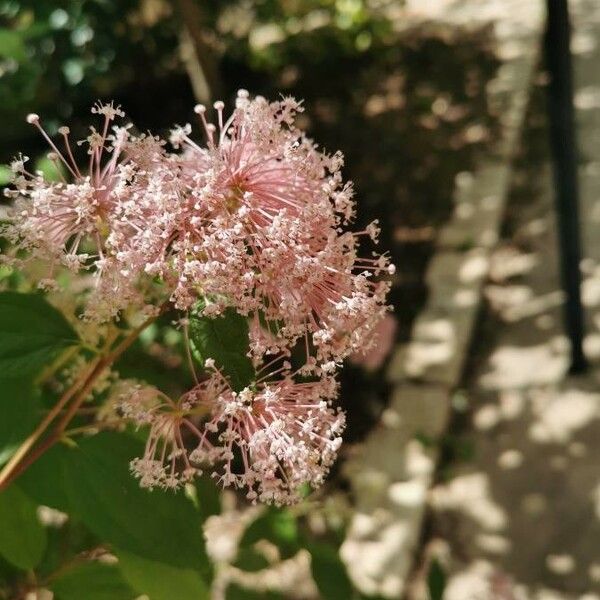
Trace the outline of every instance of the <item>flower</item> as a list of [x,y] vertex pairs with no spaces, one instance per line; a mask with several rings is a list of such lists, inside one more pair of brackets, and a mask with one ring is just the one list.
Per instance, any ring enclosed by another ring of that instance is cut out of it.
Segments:
[[[99,131],[92,127],[86,139],[77,143],[86,147],[88,156],[86,168],[79,168],[67,126],[58,129],[64,148],[62,152],[42,126],[39,116],[32,114],[26,120],[38,129],[51,147],[48,157],[55,165],[59,181],[48,181],[42,172],[32,173],[25,169],[26,158],[22,157],[12,162],[15,189],[6,191],[8,196],[16,198],[9,223],[2,230],[19,250],[27,250],[28,256],[50,262],[50,276],[44,280],[44,285],[51,288],[54,284],[53,277],[58,264],[76,272],[83,270],[90,271],[106,294],[112,296],[117,307],[101,318],[110,318],[127,302],[123,299],[115,301],[121,290],[126,290],[125,296],[132,297],[131,282],[117,281],[121,276],[117,267],[111,273],[109,267],[114,265],[110,258],[110,250],[107,246],[107,238],[112,226],[115,209],[127,199],[131,171],[126,154],[130,138],[127,127],[111,126],[112,120],[125,114],[112,104],[96,104],[91,111],[104,117]],[[112,285],[101,285],[99,281],[104,274],[108,274]]]
[[[18,236],[30,247],[42,246],[44,251],[54,256],[63,253],[68,266],[72,267],[83,260],[75,258],[83,237],[91,236],[97,244],[97,250],[101,251],[100,235],[104,217],[119,200],[121,173],[119,167],[119,159],[128,137],[127,127],[114,127],[110,134],[109,127],[112,120],[124,114],[117,106],[97,104],[91,112],[105,115],[100,133],[92,126],[89,135],[84,142],[87,146],[88,161],[87,174],[83,175],[75,159],[69,138],[70,130],[65,126],[59,128],[59,133],[63,139],[65,149],[62,153],[43,128],[38,115],[28,114],[27,121],[38,129],[51,147],[48,157],[56,166],[56,171],[63,180],[59,182],[47,181],[41,173],[31,174],[24,168],[25,159],[14,160],[11,167],[16,177],[17,188],[16,193],[9,191],[9,195],[25,196],[28,201],[19,203],[19,209],[16,213]],[[72,182],[68,183],[62,174],[64,168],[72,176]],[[108,155],[109,159],[103,165],[103,158]]]
[[139,392],[145,401],[149,396],[160,401],[150,409],[136,408],[137,401],[131,396],[124,405],[124,413],[138,423],[151,425],[144,456],[133,460],[131,468],[144,487],[177,487],[199,473],[203,467],[210,466],[214,478],[223,486],[246,490],[246,497],[251,500],[280,505],[299,501],[304,486],[320,487],[337,454],[345,421],[343,413],[331,405],[337,394],[337,384],[334,378],[327,375],[311,382],[295,382],[290,374],[277,381],[265,381],[235,393],[221,373],[215,369],[208,380],[197,385],[174,403],[157,392]]
[[[209,123],[205,106],[196,107],[207,141],[195,143],[189,123],[173,129],[169,138],[175,152],[159,136],[129,134],[129,127],[110,126],[124,112],[113,104],[96,104],[91,111],[104,120],[83,142],[88,155],[86,170],[77,165],[67,126],[59,129],[65,149],[61,152],[32,113],[27,119],[47,140],[62,180],[57,182],[27,171],[27,156],[13,160],[13,189],[7,193],[15,199],[11,221],[1,232],[30,257],[50,262],[51,277],[39,281],[48,288],[56,285],[54,269],[60,267],[87,274],[82,285],[71,289],[87,320],[97,324],[127,316],[155,314],[168,303],[183,313],[179,321],[186,324],[188,317],[213,318],[228,310],[249,319],[247,356],[258,371],[252,385],[234,392],[227,378],[227,366],[208,357],[204,365],[209,377],[192,388],[175,401],[151,386],[124,382],[118,392],[122,415],[149,430],[144,455],[131,462],[131,469],[143,487],[177,488],[208,467],[221,485],[245,490],[248,500],[279,504],[297,502],[305,486],[316,487],[323,482],[341,444],[345,414],[333,405],[338,389],[336,374],[344,357],[368,351],[376,342],[376,333],[387,312],[388,274],[395,272],[386,255],[361,256],[363,241],[377,242],[380,227],[376,221],[357,232],[349,229],[356,215],[352,184],[342,179],[343,155],[325,153],[296,126],[295,117],[304,108],[291,97],[271,102],[240,89],[232,114],[225,118],[223,102],[215,102],[216,124]],[[287,361],[293,357],[299,364],[294,372]]]
[[[376,222],[357,234],[344,230],[355,215],[351,184],[343,183],[340,171],[343,161],[340,153],[330,156],[322,152],[294,124],[295,114],[303,108],[291,98],[269,103],[261,97],[250,100],[246,91],[239,91],[234,113],[225,121],[222,102],[215,103],[218,126],[207,122],[203,105],[197,107],[208,140],[204,147],[190,139],[191,126],[179,127],[172,132],[171,142],[185,149],[180,159],[180,198],[169,211],[144,213],[148,221],[129,242],[147,256],[145,238],[168,239],[159,253],[154,253],[153,272],[169,273],[176,281],[172,297],[177,307],[186,310],[202,296],[210,314],[218,314],[231,305],[240,313],[261,321],[268,328],[269,352],[285,352],[303,337],[305,347],[316,346],[320,360],[339,360],[358,350],[368,350],[374,329],[387,310],[385,299],[390,284],[373,278],[391,270],[387,257],[376,255],[368,260],[357,256],[360,237],[368,236],[376,240],[378,229]],[[252,334],[252,352],[259,361],[266,342],[262,331],[255,327]]]
[[117,399],[123,416],[133,421],[139,426],[149,425],[150,429],[143,456],[133,459],[130,464],[131,471],[139,480],[142,487],[151,489],[157,487],[165,489],[174,489],[191,480],[199,471],[190,463],[184,440],[185,428],[195,429],[190,412],[191,406],[184,401],[177,403],[154,387],[137,384],[130,382],[129,387],[121,385]]

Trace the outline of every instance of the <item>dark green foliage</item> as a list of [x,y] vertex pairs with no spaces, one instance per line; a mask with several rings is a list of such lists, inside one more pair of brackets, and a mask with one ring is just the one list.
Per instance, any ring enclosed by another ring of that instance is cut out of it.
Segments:
[[438,561],[435,558],[430,565],[427,578],[427,582],[430,600],[442,600],[446,583],[446,573]]
[[117,549],[117,555],[119,559],[119,567],[124,578],[133,588],[139,592],[147,595],[153,600],[206,600],[210,598],[208,585],[203,579],[196,569],[177,566],[160,561],[155,561]]
[[96,561],[76,565],[60,574],[57,578],[53,579],[49,587],[54,593],[56,600],[80,600],[84,597],[88,600],[132,600],[138,596],[127,584],[117,566],[105,564]]
[[288,509],[269,507],[256,519],[251,523],[245,531],[240,543],[240,549],[252,547],[255,543],[263,539],[270,541],[278,547],[282,558],[288,558],[296,554],[300,548],[298,524],[297,520]]
[[6,462],[20,443],[33,431],[40,419],[42,412],[38,393],[32,388],[31,381],[16,379],[4,380],[0,379],[0,465]]
[[0,554],[13,565],[21,569],[31,569],[37,565],[42,558],[46,545],[46,532],[36,516],[36,504],[19,488],[14,484],[0,493]]
[[61,313],[51,306],[40,294],[21,294],[13,292],[1,292],[0,297],[0,373],[3,379],[16,378],[20,379],[37,374],[41,368],[50,364],[65,349],[79,343],[77,334]]
[[212,358],[217,366],[228,378],[233,389],[239,391],[252,383],[255,375],[254,368],[251,361],[246,355],[249,348],[248,324],[246,319],[231,309],[227,309],[223,315],[213,318],[203,316],[193,313],[190,317],[190,338],[193,354],[203,366],[207,359]]
[[199,516],[192,504],[184,495],[155,490],[151,492],[142,489],[129,471],[129,461],[143,452],[143,446],[127,435],[113,432],[106,432],[81,440],[78,447],[68,452],[65,471],[65,485],[72,508],[90,530],[103,540],[123,550],[145,558],[179,567],[207,570],[207,561],[203,543]]
[[311,555],[311,568],[312,574],[321,595],[324,600],[349,600],[353,597],[354,591],[345,567],[340,558],[338,548],[334,545],[318,541],[306,541],[306,547]]

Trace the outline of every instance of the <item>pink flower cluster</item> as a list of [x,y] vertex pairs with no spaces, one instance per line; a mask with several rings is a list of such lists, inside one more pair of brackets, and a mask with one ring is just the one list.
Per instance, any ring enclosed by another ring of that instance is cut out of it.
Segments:
[[121,389],[121,406],[125,415],[137,422],[150,425],[150,432],[143,457],[132,461],[132,470],[144,487],[176,488],[200,473],[203,466],[211,466],[213,476],[222,485],[245,489],[248,500],[279,504],[293,503],[300,499],[304,486],[317,487],[321,485],[337,454],[345,421],[343,412],[330,406],[337,395],[337,383],[332,376],[324,374],[313,381],[297,382],[289,371],[277,381],[263,381],[236,394],[222,374],[212,366],[213,375],[175,401],[153,388],[136,386]]
[[[222,102],[215,103],[216,125],[207,120],[205,106],[196,107],[207,140],[203,145],[191,140],[191,125],[175,128],[168,139],[176,152],[167,151],[167,142],[150,135],[132,135],[130,127],[111,125],[123,113],[112,105],[98,105],[91,111],[103,117],[103,124],[83,141],[89,158],[85,169],[77,167],[67,128],[60,128],[63,151],[46,135],[36,114],[28,117],[52,145],[50,157],[68,177],[56,183],[27,171],[24,156],[13,162],[15,207],[13,219],[4,232],[28,256],[52,261],[51,275],[42,284],[51,285],[58,266],[90,274],[92,282],[86,300],[85,318],[102,323],[129,311],[149,310],[166,300],[185,313],[201,300],[205,317],[216,317],[230,306],[250,321],[249,355],[258,371],[280,361],[284,366],[236,394],[219,369],[209,369],[211,376],[176,402],[149,388],[134,388],[125,402],[126,414],[151,428],[145,455],[131,465],[143,485],[171,487],[188,479],[201,464],[224,464],[217,476],[222,484],[248,489],[248,498],[280,503],[295,501],[303,484],[319,485],[334,460],[344,417],[331,406],[336,393],[335,372],[345,356],[369,350],[375,329],[387,311],[386,298],[390,283],[379,276],[394,272],[386,256],[374,254],[368,259],[357,256],[360,237],[378,238],[376,222],[359,232],[347,231],[355,212],[351,185],[341,179],[342,156],[325,154],[295,126],[295,115],[303,108],[290,97],[271,103],[240,90],[233,113],[226,119]],[[293,374],[286,361],[294,347],[303,347],[304,365]],[[196,448],[188,453],[192,437]]]

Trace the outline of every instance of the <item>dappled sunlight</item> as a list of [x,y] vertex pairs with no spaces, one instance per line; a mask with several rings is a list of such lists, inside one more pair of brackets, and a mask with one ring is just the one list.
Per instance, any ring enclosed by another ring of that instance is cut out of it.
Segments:
[[594,34],[588,31],[581,31],[573,34],[571,41],[571,50],[574,54],[581,55],[590,55],[597,47],[597,40]]
[[600,86],[589,86],[578,89],[575,93],[574,100],[575,107],[579,110],[585,111],[600,108]]
[[414,341],[409,348],[406,360],[406,370],[409,375],[416,376],[423,374],[428,368],[445,363],[452,357],[454,350],[454,346],[455,334],[453,325],[451,321],[447,319],[442,319],[428,323],[420,323],[417,336],[418,341]]
[[489,278],[493,281],[504,281],[512,277],[526,274],[538,264],[539,257],[531,253],[524,253],[511,246],[501,247],[492,254],[489,273]]
[[[360,487],[362,500],[353,518],[345,540],[340,549],[340,555],[347,567],[351,578],[360,589],[368,593],[382,592],[386,597],[396,597],[403,591],[404,579],[399,573],[405,573],[411,561],[409,549],[414,547],[417,542],[415,531],[410,525],[412,519],[417,518],[422,512],[427,489],[423,476],[432,473],[433,461],[424,452],[420,443],[413,441],[407,445],[403,455],[404,473],[393,483],[389,467],[382,464],[378,469],[371,466],[373,462],[367,456],[358,468],[353,480],[356,486]],[[385,444],[381,449],[382,457],[390,463]],[[398,429],[394,439],[390,437],[389,442],[398,446]]]
[[500,574],[491,562],[480,560],[474,562],[459,574],[452,577],[448,583],[444,596],[446,600],[464,600],[467,598],[481,600],[518,600],[512,593],[512,585],[509,581],[507,594],[499,595],[499,578]]
[[547,391],[543,389],[530,391],[530,399],[533,419],[529,429],[529,437],[536,442],[550,442],[565,443],[571,440],[575,432],[596,420],[600,417],[600,394],[585,392],[581,390],[572,389],[562,392],[554,390]]
[[431,496],[431,505],[438,510],[457,510],[468,516],[482,528],[488,531],[502,531],[506,526],[508,517],[503,508],[493,501],[490,494],[490,488],[489,477],[483,473],[474,473],[456,477],[446,485],[433,488]]
[[558,336],[546,343],[528,347],[514,346],[503,346],[495,350],[489,358],[489,370],[478,379],[482,389],[506,389],[524,387],[530,385],[550,384],[560,381],[567,371],[569,359],[568,346],[564,337]]
[[508,211],[503,242],[492,252],[488,279],[483,288],[486,307],[480,338],[475,341],[464,395],[468,409],[457,414],[455,426],[446,444],[451,458],[441,469],[439,482],[429,495],[433,518],[432,539],[446,541],[447,550],[439,555],[450,574],[443,600],[600,600],[600,561],[597,554],[600,537],[600,463],[597,457],[600,432],[600,262],[598,226],[600,220],[598,142],[597,132],[600,109],[600,89],[594,72],[598,53],[598,32],[589,19],[600,24],[600,5],[584,1],[572,3],[582,24],[573,39],[573,51],[585,74],[576,91],[575,104],[582,129],[581,199],[584,260],[581,264],[582,294],[586,323],[584,350],[592,364],[589,373],[576,378],[569,376],[569,342],[563,327],[564,294],[561,288],[552,180],[547,157],[534,144],[546,144],[547,130],[532,128],[531,141],[514,173],[513,196]]
[[[598,566],[593,562],[594,550],[600,531],[600,473],[592,448],[598,428],[600,409],[600,396],[584,382],[569,379],[565,384],[534,386],[521,390],[502,390],[486,394],[487,401],[473,413],[474,432],[469,437],[476,450],[473,460],[459,468],[447,482],[440,483],[431,493],[430,504],[436,515],[436,530],[453,541],[453,561],[473,560],[469,565],[464,565],[450,580],[445,598],[460,600],[480,597],[496,600],[493,588],[498,573],[511,573],[510,598],[534,599],[550,597],[550,588],[566,581],[582,590],[598,583]],[[540,580],[549,583],[548,589],[537,588]]]

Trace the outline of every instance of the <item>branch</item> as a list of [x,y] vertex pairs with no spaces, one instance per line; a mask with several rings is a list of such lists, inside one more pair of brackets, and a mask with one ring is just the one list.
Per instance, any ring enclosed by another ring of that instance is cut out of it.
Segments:
[[175,0],[182,24],[180,35],[180,52],[190,80],[194,94],[198,102],[208,105],[221,96],[222,87],[216,58],[212,50],[206,41],[202,26],[204,20],[202,11],[198,3],[193,0]]
[[[20,446],[0,473],[0,492],[4,489],[50,448],[61,439],[63,433],[81,405],[90,393],[97,379],[137,338],[142,331],[158,317],[153,315],[147,319],[139,326],[130,332],[128,336],[107,354],[94,360],[71,387],[60,399],[36,429]],[[73,402],[65,411],[54,430],[35,448],[34,445],[55,418],[73,397]],[[166,308],[167,303],[161,307],[161,312]]]

